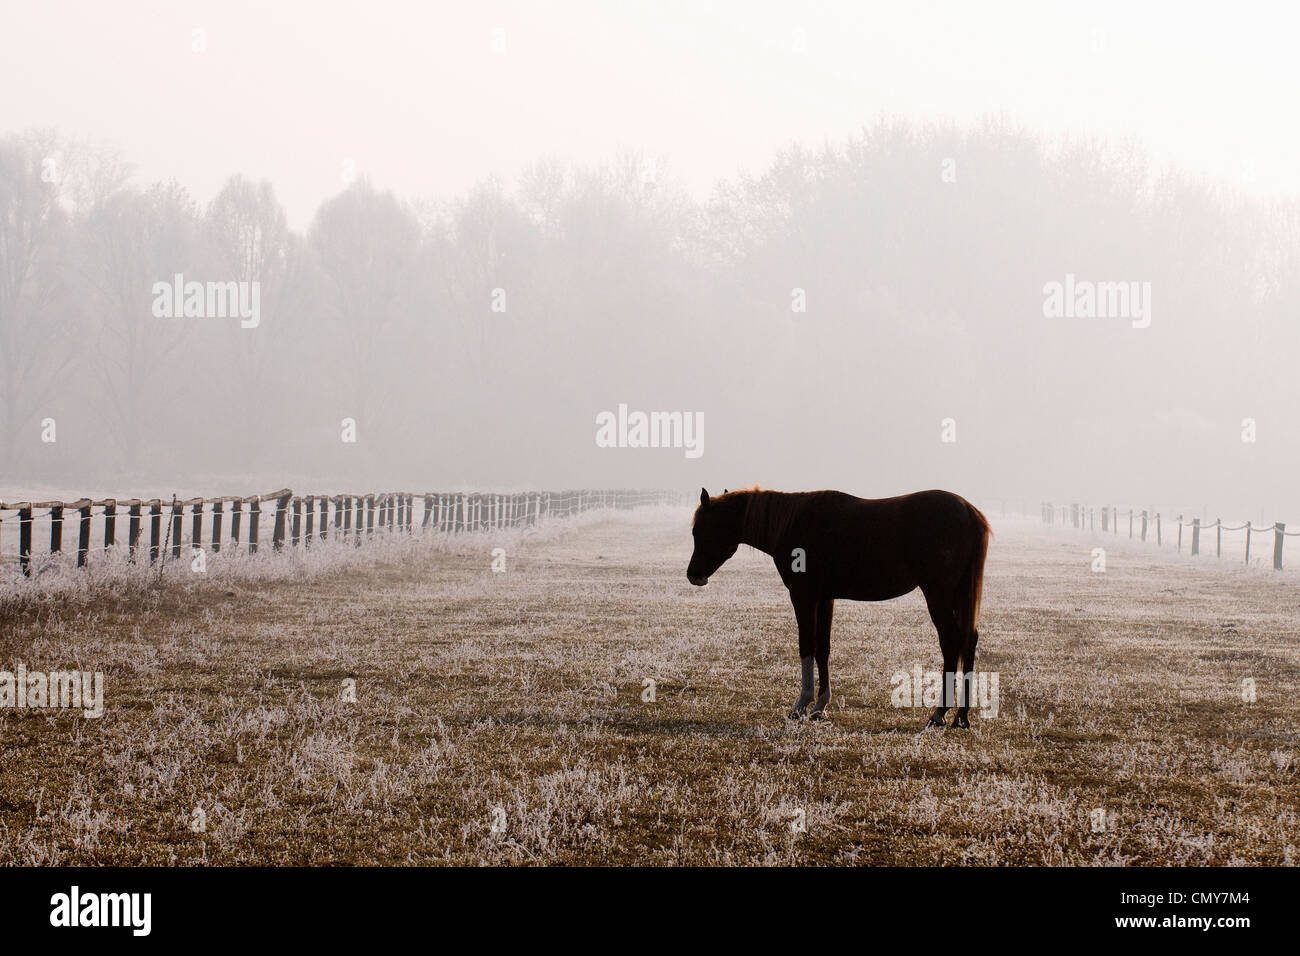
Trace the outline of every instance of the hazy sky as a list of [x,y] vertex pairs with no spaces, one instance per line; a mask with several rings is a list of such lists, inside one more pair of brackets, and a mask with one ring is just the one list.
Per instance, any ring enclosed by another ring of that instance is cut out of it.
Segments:
[[[716,179],[759,167],[784,143],[838,141],[881,113],[967,122],[991,111],[1047,132],[1136,138],[1152,155],[1256,191],[1295,194],[1300,160],[1300,125],[1295,121],[1300,62],[1293,50],[1299,16],[1294,5],[1074,4],[660,2],[382,3],[143,0],[21,3],[5,0],[0,22],[0,131],[44,125],[115,144],[147,180],[174,177],[205,202],[234,171],[272,179],[296,227],[304,227],[319,201],[341,189],[344,162],[404,196],[451,196],[491,173],[512,183],[523,166],[544,155],[596,163],[627,147],[662,157],[693,191],[705,194]],[[504,52],[493,51],[495,30],[504,30]],[[195,30],[204,30],[205,52],[195,52]]]

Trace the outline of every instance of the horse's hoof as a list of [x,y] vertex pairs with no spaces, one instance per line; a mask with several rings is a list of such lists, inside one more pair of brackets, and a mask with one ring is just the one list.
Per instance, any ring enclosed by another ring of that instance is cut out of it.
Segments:
[[954,728],[969,729],[970,726],[968,718],[964,716],[959,716],[954,718],[952,726]]
[[809,719],[815,721],[828,721],[829,719],[823,710],[816,710],[810,715]]
[[803,716],[801,712],[797,709],[791,711],[787,716],[787,720],[795,721],[799,720]]
[[941,718],[935,717],[931,717],[925,725],[927,729],[936,727],[941,728],[946,727],[945,721]]

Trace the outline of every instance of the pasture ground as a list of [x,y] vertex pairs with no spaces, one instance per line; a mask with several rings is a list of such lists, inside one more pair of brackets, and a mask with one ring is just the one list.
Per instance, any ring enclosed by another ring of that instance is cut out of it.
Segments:
[[[986,578],[979,669],[999,673],[1000,715],[972,718],[972,730],[921,731],[928,709],[891,706],[892,674],[940,667],[937,639],[918,593],[886,604],[837,603],[832,645],[832,721],[789,723],[783,718],[797,693],[798,657],[792,610],[768,557],[744,549],[701,590],[687,584],[688,512],[622,515],[507,549],[507,572],[491,572],[490,543],[466,538],[413,560],[296,581],[160,588],[145,594],[0,612],[0,668],[104,670],[106,715],[0,710],[0,864],[1203,864],[1285,864],[1300,860],[1300,577],[1075,532],[995,517]],[[1107,546],[1107,572],[1092,572],[1092,547]],[[346,679],[355,679],[356,703],[339,700]],[[1255,680],[1256,701],[1243,701],[1243,679]],[[643,701],[644,680],[655,681],[655,702]]]

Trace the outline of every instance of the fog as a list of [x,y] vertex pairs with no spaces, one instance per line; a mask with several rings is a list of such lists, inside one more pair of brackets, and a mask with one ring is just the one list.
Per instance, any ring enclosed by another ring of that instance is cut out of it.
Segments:
[[437,490],[517,490],[571,487],[833,487],[870,497],[941,486],[980,501],[1070,501],[1299,521],[1300,430],[1296,427],[1300,210],[1294,177],[1300,154],[1291,98],[1300,78],[1282,27],[1259,31],[1257,18],[1143,14],[1105,3],[1085,14],[1008,5],[997,16],[939,3],[905,11],[852,4],[448,4],[54,4],[5,9],[0,72],[0,497],[11,501],[45,487],[85,493]]

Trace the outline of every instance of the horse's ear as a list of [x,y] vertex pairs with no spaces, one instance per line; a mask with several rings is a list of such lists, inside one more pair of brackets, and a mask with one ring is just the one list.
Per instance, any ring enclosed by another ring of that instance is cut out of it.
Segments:
[[701,490],[700,503],[701,507],[709,505],[710,496],[706,489],[702,487]]
[[728,494],[728,490],[724,488],[724,492],[723,493],[724,495]]

